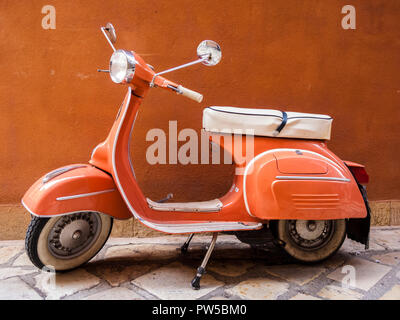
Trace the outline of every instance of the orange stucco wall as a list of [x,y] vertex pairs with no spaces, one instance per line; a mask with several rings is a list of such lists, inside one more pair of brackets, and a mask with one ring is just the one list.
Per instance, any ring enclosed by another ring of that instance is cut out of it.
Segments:
[[[372,200],[400,198],[400,71],[400,2],[396,0],[353,0],[349,1],[299,0],[161,1],[142,0],[106,1],[87,0],[83,1],[19,1],[1,0],[0,5],[0,76],[0,203],[15,203],[35,180],[47,171],[69,163],[87,162],[93,147],[105,138],[127,88],[112,83],[107,74],[95,72],[97,68],[106,68],[112,51],[98,28],[110,20],[117,29],[117,47],[135,50],[159,71],[193,60],[198,43],[204,39],[213,39],[220,43],[224,57],[218,66],[210,68],[199,65],[170,74],[169,78],[205,95],[202,105],[156,89],[150,93],[137,119],[133,143],[133,160],[137,177],[146,195],[158,199],[173,191],[177,200],[202,200],[223,194],[230,184],[231,165],[166,165],[155,167],[146,163],[145,150],[152,142],[145,141],[147,131],[152,128],[168,129],[168,120],[178,120],[178,129],[189,128],[199,130],[201,126],[202,108],[208,105],[223,105],[278,108],[293,111],[329,114],[334,118],[331,149],[342,158],[365,164],[372,180],[368,191]],[[356,9],[356,30],[343,30],[341,26],[341,7],[351,3]],[[56,30],[42,29],[42,7],[49,4],[56,8]]]

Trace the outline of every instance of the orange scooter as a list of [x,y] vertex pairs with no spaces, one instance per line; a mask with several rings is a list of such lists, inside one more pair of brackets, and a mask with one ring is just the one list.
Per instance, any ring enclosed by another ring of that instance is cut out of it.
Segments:
[[[162,74],[198,63],[210,66],[217,64],[221,58],[221,47],[212,40],[205,40],[198,46],[198,60],[158,73],[135,52],[115,49],[116,33],[110,22],[101,30],[114,51],[111,57],[108,70],[98,70],[109,72],[113,82],[128,85],[128,89],[115,121],[105,141],[96,146],[88,164],[73,164],[49,172],[34,183],[23,197],[22,204],[33,216],[26,235],[26,251],[33,264],[39,268],[47,267],[59,271],[75,269],[95,256],[108,239],[114,219],[136,218],[147,227],[170,234],[190,234],[182,249],[185,253],[194,234],[213,231],[212,240],[204,259],[191,284],[194,289],[200,289],[200,280],[220,232],[234,233],[241,241],[252,244],[272,240],[297,260],[310,263],[323,260],[334,254],[341,246],[346,236],[368,246],[370,222],[370,213],[365,187],[369,179],[364,166],[348,161],[343,161],[328,149],[326,141],[330,139],[332,118],[325,115],[258,109],[227,107],[208,107],[203,110],[203,128],[212,140],[232,154],[237,169],[231,189],[221,198],[207,201],[182,203],[168,202],[169,198],[157,201],[146,198],[138,185],[130,159],[129,142],[139,107],[151,88],[160,88],[186,97],[198,102],[202,102],[202,95],[164,78]],[[252,155],[248,161],[241,161],[235,150],[237,145],[233,140],[240,141],[241,150],[252,150]]]

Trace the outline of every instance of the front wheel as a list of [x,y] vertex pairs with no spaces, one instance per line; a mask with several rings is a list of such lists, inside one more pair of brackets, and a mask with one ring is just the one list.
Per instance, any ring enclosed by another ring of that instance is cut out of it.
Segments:
[[285,251],[294,258],[302,262],[311,263],[318,262],[326,259],[333,255],[341,246],[346,236],[346,223],[344,219],[339,220],[279,220],[276,224],[276,234]]
[[28,255],[32,263],[41,270],[44,267],[57,271],[65,271],[77,268],[85,263],[95,256],[104,245],[108,238],[112,228],[113,220],[110,216],[96,212],[77,212],[77,213],[56,217],[49,218],[33,217],[26,233],[25,246]]

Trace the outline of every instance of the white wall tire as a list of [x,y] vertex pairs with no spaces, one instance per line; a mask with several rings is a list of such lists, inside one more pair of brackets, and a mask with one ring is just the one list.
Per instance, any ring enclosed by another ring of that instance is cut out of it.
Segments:
[[[60,216],[49,218],[45,218],[33,217],[27,231],[25,245],[27,253],[32,263],[40,269],[44,267],[58,271],[65,271],[74,269],[84,264],[94,257],[103,247],[109,236],[112,228],[113,220],[111,216],[95,212],[82,212],[86,218],[89,214],[91,218],[96,217],[96,232],[91,232],[86,238],[86,242],[82,242],[81,246],[72,254],[59,244],[61,249],[52,248],[52,236],[62,222],[69,216],[71,221],[75,215]],[[78,237],[77,240],[73,239],[72,241],[79,241]],[[56,254],[57,250],[60,254]]]
[[[276,224],[276,235],[284,250],[291,256],[300,262],[311,263],[321,262],[336,253],[343,243],[346,236],[346,223],[344,219],[339,220],[334,220],[316,221],[310,220],[279,220]],[[315,227],[307,229],[310,222],[315,223]]]

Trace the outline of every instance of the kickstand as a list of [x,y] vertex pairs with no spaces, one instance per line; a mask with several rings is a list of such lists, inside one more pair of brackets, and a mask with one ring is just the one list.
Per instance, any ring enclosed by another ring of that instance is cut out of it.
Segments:
[[194,290],[199,290],[200,288],[200,281],[205,271],[206,266],[213,250],[214,249],[218,234],[218,232],[214,232],[213,235],[211,243],[204,258],[200,267],[198,267],[196,276],[195,276],[191,282],[191,285]]
[[194,235],[194,233],[191,233],[184,244],[181,247],[181,253],[184,254],[187,252],[189,245]]

